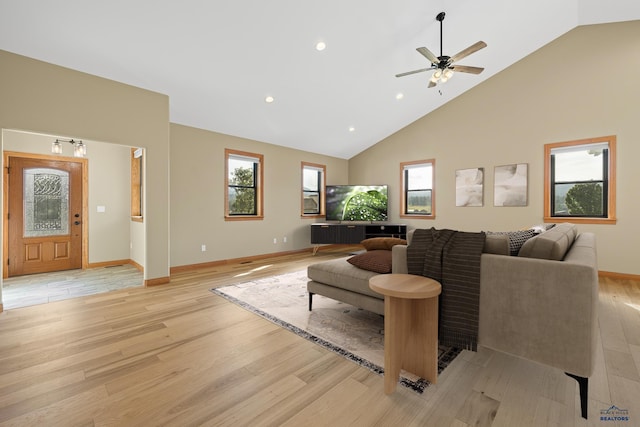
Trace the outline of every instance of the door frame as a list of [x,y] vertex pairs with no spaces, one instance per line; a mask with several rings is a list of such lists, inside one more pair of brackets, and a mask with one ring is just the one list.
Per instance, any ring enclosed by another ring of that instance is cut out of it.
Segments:
[[9,227],[8,220],[8,199],[9,193],[8,166],[9,157],[17,157],[41,160],[61,161],[79,163],[82,165],[82,230],[82,248],[81,253],[82,265],[82,269],[88,268],[88,218],[88,159],[71,157],[9,151],[3,151],[3,170],[4,174],[3,187],[3,235],[2,239],[4,259],[2,261],[2,278],[8,278],[9,240],[8,231]]

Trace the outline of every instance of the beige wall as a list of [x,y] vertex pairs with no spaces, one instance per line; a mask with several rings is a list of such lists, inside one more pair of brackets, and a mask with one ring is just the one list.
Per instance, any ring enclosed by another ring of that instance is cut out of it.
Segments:
[[68,135],[85,140],[105,141],[112,144],[146,147],[146,198],[147,214],[145,218],[145,279],[160,279],[169,277],[169,103],[167,96],[17,55],[0,50],[0,129],[12,129],[54,135]]
[[[89,178],[88,183],[88,227],[89,235],[88,260],[90,264],[131,258],[130,249],[130,147],[84,140],[88,147],[87,152]],[[2,130],[2,146],[4,151],[11,151],[51,155],[51,144],[56,136]],[[64,143],[63,148],[63,156],[72,156],[72,145]],[[98,205],[105,207],[105,213],[97,213]]]
[[[631,250],[640,231],[640,223],[637,219],[640,206],[637,187],[640,177],[637,163],[640,158],[640,82],[640,21],[580,27],[563,36],[432,113],[420,119],[349,161],[350,182],[386,182],[390,184],[391,219],[398,222],[400,189],[399,163],[403,161],[436,158],[436,220],[402,221],[412,226],[499,231],[512,230],[543,221],[543,144],[617,134],[617,225],[580,225],[578,229],[597,233],[600,270],[629,274],[640,274],[636,251]],[[493,172],[495,166],[514,163],[529,163],[529,205],[525,207],[493,207]],[[482,166],[485,170],[484,207],[455,207],[455,170]]]
[[[437,219],[433,221],[401,221],[415,227],[448,227],[466,230],[508,230],[542,222],[543,143],[615,134],[618,138],[617,225],[580,225],[580,229],[597,233],[601,270],[640,275],[640,269],[628,248],[640,231],[635,218],[640,206],[635,187],[639,177],[635,163],[640,154],[639,97],[640,55],[640,21],[578,28],[411,125],[347,161],[169,123],[168,100],[166,96],[5,52],[0,50],[0,129],[14,129],[145,148],[146,175],[145,222],[130,227],[134,259],[145,266],[145,279],[168,277],[170,267],[309,248],[309,225],[316,220],[300,218],[300,161],[327,164],[327,184],[381,182],[390,184],[391,220],[399,222],[399,162],[420,159],[436,158]],[[224,222],[224,147],[263,154],[265,162],[265,218],[261,221]],[[529,206],[520,208],[493,208],[493,167],[512,163],[529,163]],[[485,202],[482,208],[455,208],[454,170],[482,166],[485,170]],[[624,62],[607,64],[597,58],[601,52],[604,58],[621,58]],[[201,244],[207,245],[207,253],[200,250]]]
[[[301,161],[323,164],[327,166],[327,184],[347,182],[348,166],[345,160],[179,125],[171,124],[171,266],[181,266],[277,252],[291,251],[310,247],[310,224],[319,219],[300,218]],[[251,221],[224,221],[224,177],[225,147],[264,155],[264,219]],[[201,252],[201,244],[207,245],[207,252]],[[278,243],[272,243],[275,237]],[[282,241],[287,236],[287,243]]]

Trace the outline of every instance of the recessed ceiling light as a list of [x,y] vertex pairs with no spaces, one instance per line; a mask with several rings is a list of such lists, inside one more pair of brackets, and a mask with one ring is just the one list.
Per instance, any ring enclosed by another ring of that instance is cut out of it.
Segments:
[[404,96],[403,93],[397,93],[396,95],[396,99],[399,100],[403,99]]
[[355,131],[355,127],[351,126],[350,128],[349,126],[349,132],[353,132]]
[[266,96],[265,98],[265,102],[268,103],[270,103],[274,102],[274,97],[272,96]]
[[315,46],[316,50],[321,51],[323,51],[326,47],[326,43],[322,41],[318,41]]

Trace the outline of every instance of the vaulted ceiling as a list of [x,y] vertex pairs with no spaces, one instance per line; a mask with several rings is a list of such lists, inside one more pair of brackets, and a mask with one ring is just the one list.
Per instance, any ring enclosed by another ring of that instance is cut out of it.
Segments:
[[[495,0],[422,1],[412,0],[328,0],[323,2],[303,0],[183,0],[179,1],[163,0],[0,0],[0,49],[169,95],[171,122],[265,142],[348,159],[447,102],[577,26],[640,19],[640,3],[636,0],[564,0],[513,1]],[[440,56],[440,25],[434,17],[440,12],[446,12],[443,28],[443,53],[450,56],[482,39],[488,46],[458,63],[486,68],[481,75],[457,73],[448,83],[427,89],[430,73],[420,73],[396,79],[395,74],[429,66],[428,61],[415,50],[422,45]],[[607,54],[594,52],[594,67],[602,64]],[[320,40],[327,46],[320,52],[315,47]],[[273,97],[273,103],[264,102],[267,96]]]

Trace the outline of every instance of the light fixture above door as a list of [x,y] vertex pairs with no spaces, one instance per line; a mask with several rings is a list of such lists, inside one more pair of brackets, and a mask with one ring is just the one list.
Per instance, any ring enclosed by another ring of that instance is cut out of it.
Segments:
[[62,142],[66,142],[72,144],[74,148],[73,147],[74,153],[74,157],[85,157],[87,153],[86,146],[81,140],[68,139],[64,139],[58,138],[52,144],[52,154],[63,154]]

